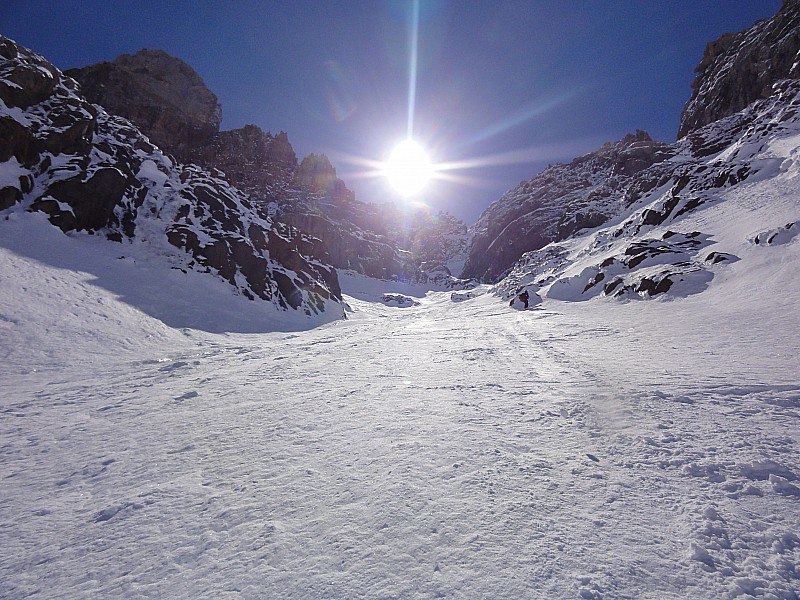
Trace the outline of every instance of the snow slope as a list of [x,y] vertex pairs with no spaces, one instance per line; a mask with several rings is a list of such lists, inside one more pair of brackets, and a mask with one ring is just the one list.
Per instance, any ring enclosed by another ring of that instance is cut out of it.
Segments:
[[[523,287],[550,298],[581,302],[595,297],[629,299],[651,298],[661,294],[679,298],[704,291],[715,278],[735,277],[748,285],[760,285],[765,259],[776,256],[766,249],[792,242],[800,231],[800,166],[796,158],[800,141],[800,123],[796,117],[800,104],[800,90],[794,82],[777,83],[774,96],[757,102],[737,114],[708,125],[675,144],[676,155],[656,165],[662,177],[652,179],[651,189],[606,223],[572,238],[551,244],[523,256],[496,290],[507,298]],[[753,293],[745,287],[739,293]]]
[[[516,311],[489,294],[455,303],[448,294],[341,274],[350,317],[312,329],[265,333],[275,322],[248,327],[247,300],[212,290],[191,314],[169,286],[201,285],[183,273],[93,252],[91,236],[65,236],[37,215],[19,215],[0,224],[0,597],[4,598],[659,598],[798,598],[800,587],[800,414],[798,237],[767,246],[750,242],[766,222],[751,222],[790,181],[787,177],[730,192],[725,249],[741,259],[721,269],[703,293],[662,301],[620,303],[606,298],[570,303],[546,297],[534,310]],[[384,291],[414,297],[421,305],[394,309],[379,302]]]

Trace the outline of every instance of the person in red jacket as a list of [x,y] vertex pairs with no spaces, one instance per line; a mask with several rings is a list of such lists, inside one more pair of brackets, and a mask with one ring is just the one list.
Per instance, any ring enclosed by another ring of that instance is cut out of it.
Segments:
[[520,301],[522,301],[524,305],[524,309],[528,309],[529,303],[529,294],[527,290],[525,290],[521,293],[520,293],[518,297]]

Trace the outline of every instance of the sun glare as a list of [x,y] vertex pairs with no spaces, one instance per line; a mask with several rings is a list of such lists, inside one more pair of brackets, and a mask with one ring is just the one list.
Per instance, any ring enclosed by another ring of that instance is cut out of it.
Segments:
[[433,174],[433,168],[427,153],[418,143],[411,139],[407,139],[396,146],[384,164],[384,172],[389,181],[398,193],[406,197],[412,196],[423,189]]

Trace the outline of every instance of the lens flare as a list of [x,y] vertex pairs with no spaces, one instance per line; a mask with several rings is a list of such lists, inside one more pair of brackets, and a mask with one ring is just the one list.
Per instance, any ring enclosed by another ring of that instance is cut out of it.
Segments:
[[417,69],[418,61],[418,48],[420,11],[419,0],[414,0],[412,8],[412,20],[410,32],[409,74],[408,110],[407,134],[410,139],[413,134],[414,116],[416,100]]
[[430,160],[424,149],[416,142],[409,138],[397,145],[384,164],[384,171],[386,176],[394,189],[402,195],[406,197],[412,196],[423,189],[433,174],[433,168]]
[[[526,105],[464,140],[454,143],[449,152],[443,152],[441,140],[435,140],[430,133],[423,137],[427,146],[435,149],[438,156],[451,153],[454,147],[462,158],[443,162],[432,163],[423,146],[416,142],[415,121],[419,54],[420,0],[412,0],[408,37],[408,84],[406,140],[397,145],[385,162],[350,154],[336,153],[329,155],[357,168],[346,173],[349,180],[383,179],[400,195],[406,198],[405,204],[409,206],[421,200],[420,194],[430,181],[480,188],[491,189],[499,183],[472,172],[488,168],[570,158],[598,145],[584,140],[572,140],[563,143],[521,148],[498,153],[464,157],[463,150],[529,122],[581,92],[577,90],[541,99]],[[338,120],[347,119],[356,106],[348,94],[339,94],[334,112]],[[339,70],[332,63],[328,69],[336,81],[347,81]],[[387,188],[376,188],[379,194],[386,194]],[[437,188],[434,184],[430,193],[435,193]]]

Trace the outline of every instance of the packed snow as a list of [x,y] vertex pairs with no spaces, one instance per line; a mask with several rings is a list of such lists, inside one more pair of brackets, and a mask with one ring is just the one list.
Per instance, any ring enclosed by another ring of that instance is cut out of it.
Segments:
[[[83,234],[64,235],[41,215],[13,212],[0,221],[0,593],[2,598],[686,598],[800,597],[800,410],[798,238],[790,234],[796,187],[788,174],[769,185],[739,185],[697,219],[708,219],[716,248],[741,259],[719,266],[705,292],[666,300],[624,302],[603,298],[571,303],[546,296],[529,310],[516,310],[483,288],[456,294],[340,273],[349,318],[321,325],[237,295],[225,283],[123,253],[128,247]],[[412,300],[404,307],[384,303],[384,294]],[[766,231],[773,243],[755,242]]]

